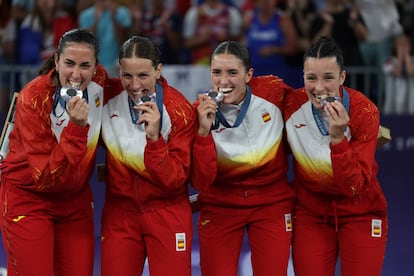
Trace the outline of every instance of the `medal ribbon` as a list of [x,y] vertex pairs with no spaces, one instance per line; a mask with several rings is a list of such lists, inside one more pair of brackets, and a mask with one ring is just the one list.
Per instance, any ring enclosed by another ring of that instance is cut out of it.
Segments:
[[221,112],[219,107],[216,113],[216,117],[219,121],[217,123],[217,119],[214,125],[212,129],[217,129],[218,127],[218,123],[219,122],[227,128],[232,128],[237,127],[240,125],[244,118],[247,112],[247,110],[249,106],[251,98],[251,90],[249,86],[247,84],[246,89],[246,96],[244,101],[242,104],[240,111],[237,116],[236,120],[233,126],[230,125]]
[[[312,111],[316,124],[322,135],[326,136],[329,134],[327,129],[323,121],[319,112],[320,111],[316,109],[312,103]],[[344,86],[342,89],[343,93],[342,102],[347,112],[349,113],[349,109],[350,103],[349,95]]]
[[[162,127],[163,107],[163,88],[161,84],[157,83],[156,84],[156,103],[161,116],[160,117],[160,131]],[[134,109],[135,103],[128,95],[128,101],[131,117],[133,124],[136,124],[138,119],[138,114],[136,110]]]
[[[52,112],[55,117],[60,118],[63,114],[63,113],[58,116],[57,117],[56,110],[57,104],[59,103],[64,110],[66,110],[66,102],[63,98],[60,93],[61,87],[59,84],[56,88],[56,89],[52,105]],[[88,104],[88,96],[87,87],[84,92],[83,90],[83,96],[82,96],[86,101]]]

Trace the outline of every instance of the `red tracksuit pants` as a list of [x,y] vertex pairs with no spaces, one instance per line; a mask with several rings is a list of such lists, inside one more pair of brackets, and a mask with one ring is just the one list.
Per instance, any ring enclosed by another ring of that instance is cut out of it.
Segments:
[[129,276],[141,275],[143,271],[145,261],[148,256],[149,270],[151,276],[187,276],[191,275],[191,250],[193,226],[192,223],[192,211],[188,200],[182,200],[181,202],[144,213],[140,213],[129,208],[123,208],[115,204],[106,203],[103,212],[101,247],[101,270],[102,276],[112,276],[116,275]]
[[71,276],[75,275],[84,276],[91,276],[93,272],[94,250],[94,229],[92,195],[89,188],[75,198],[67,201],[61,200],[54,200],[52,195],[48,195],[48,199],[18,188],[4,178],[1,187],[1,215],[2,237],[7,256],[8,276],[23,275],[38,275]]
[[247,232],[251,253],[252,268],[255,276],[264,276],[275,275],[280,276],[287,275],[288,262],[290,254],[290,250],[292,234],[292,225],[291,216],[293,205],[293,200],[265,206],[246,208],[227,208],[210,205],[203,205],[201,209],[198,225],[200,248],[200,263],[203,276],[237,276],[239,258],[245,233]]
[[293,263],[296,276],[307,276],[311,275],[326,276],[334,276],[336,264],[339,254],[340,259],[341,271],[341,276],[380,276],[384,259],[388,231],[387,218],[374,215],[367,215],[343,218],[327,218],[315,216],[303,209],[299,207],[295,211],[293,239]]

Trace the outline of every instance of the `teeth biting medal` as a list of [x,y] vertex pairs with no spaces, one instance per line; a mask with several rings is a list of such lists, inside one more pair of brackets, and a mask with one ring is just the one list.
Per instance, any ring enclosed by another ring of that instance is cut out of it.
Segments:
[[138,105],[140,105],[144,103],[145,102],[155,102],[156,100],[156,93],[153,93],[149,95],[145,95],[141,97],[137,100],[135,104]]
[[324,106],[325,105],[329,102],[339,101],[342,99],[338,96],[331,96],[328,94],[324,94],[326,95],[318,95],[320,96],[314,95],[314,97],[319,100],[320,100],[320,104]]
[[222,101],[224,97],[223,93],[211,90],[207,92],[207,94],[209,97],[213,99],[218,103]]
[[63,99],[67,102],[68,101],[72,98],[76,96],[83,98],[83,91],[76,87],[62,87],[60,91],[60,94]]

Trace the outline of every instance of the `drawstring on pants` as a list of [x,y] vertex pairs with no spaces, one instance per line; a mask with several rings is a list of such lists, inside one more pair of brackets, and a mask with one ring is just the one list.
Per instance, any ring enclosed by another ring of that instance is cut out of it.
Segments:
[[337,209],[336,202],[335,199],[332,203],[334,211],[335,228],[335,231],[338,232],[339,230],[338,222],[338,218]]
[[[334,214],[335,232],[338,232],[339,230],[339,224],[337,210],[336,201],[334,201],[336,200],[332,201],[332,205]],[[324,218],[324,222],[327,223],[328,223],[328,216],[327,214]]]

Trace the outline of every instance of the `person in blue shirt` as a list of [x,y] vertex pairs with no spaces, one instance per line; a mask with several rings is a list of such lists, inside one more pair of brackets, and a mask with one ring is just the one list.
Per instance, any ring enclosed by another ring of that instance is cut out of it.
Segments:
[[95,4],[92,6],[82,11],[79,15],[79,27],[84,28],[95,33],[99,41],[99,44],[102,50],[99,54],[99,61],[105,68],[110,76],[115,76],[117,73],[118,52],[122,42],[128,38],[132,24],[131,14],[126,6],[119,6],[115,0],[95,0]]

